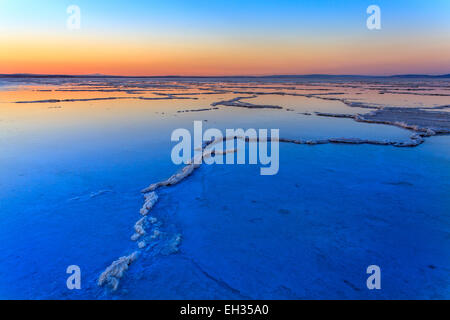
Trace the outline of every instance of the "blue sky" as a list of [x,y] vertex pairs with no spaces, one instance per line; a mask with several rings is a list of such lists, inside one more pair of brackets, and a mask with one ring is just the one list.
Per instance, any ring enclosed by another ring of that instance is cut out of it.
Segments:
[[[81,0],[60,1],[48,0],[1,0],[0,5],[0,44],[2,50],[20,51],[24,48],[44,54],[44,47],[69,44],[76,40],[82,46],[87,46],[87,42],[98,42],[99,47],[105,41],[115,42],[114,46],[129,46],[134,56],[145,51],[152,57],[156,56],[155,50],[161,51],[160,56],[173,49],[189,52],[185,62],[202,67],[200,59],[204,60],[204,56],[193,51],[204,52],[208,48],[225,51],[231,48],[237,59],[242,51],[251,56],[251,48],[255,47],[254,54],[258,55],[263,50],[268,52],[266,57],[260,57],[258,66],[271,63],[268,55],[276,56],[285,55],[284,60],[292,60],[293,72],[312,71],[316,69],[303,67],[313,62],[301,55],[302,47],[312,56],[315,50],[321,57],[328,51],[331,56],[326,59],[337,57],[331,71],[340,72],[336,66],[346,54],[342,48],[348,46],[366,56],[375,50],[380,50],[392,67],[396,63],[392,57],[402,55],[411,60],[411,65],[421,64],[420,68],[411,68],[411,72],[415,71],[438,73],[441,66],[448,73],[450,58],[437,62],[433,52],[440,50],[442,55],[450,57],[449,47],[450,39],[450,1],[446,0],[376,0],[372,1],[358,0],[347,1],[317,0],[313,1],[293,0],[266,1],[176,0],[153,1]],[[66,27],[67,7],[74,4],[81,8],[82,29],[69,35]],[[375,32],[366,29],[366,8],[373,4],[380,6],[382,29]],[[360,61],[358,72],[367,66],[367,72],[373,72],[377,66]],[[435,63],[428,68],[422,66],[427,57]],[[410,58],[416,44],[421,52]],[[211,59],[219,59],[220,54],[211,51]],[[42,44],[30,44],[31,40],[42,39]],[[162,59],[155,59],[143,62],[161,63]],[[298,50],[299,56],[292,55],[292,50]],[[68,53],[67,62],[74,62]],[[238,62],[242,65],[251,58]],[[280,71],[289,71],[285,65]],[[379,65],[383,59],[377,57]],[[283,63],[275,60],[274,65]],[[176,72],[174,67],[167,71]],[[237,64],[233,70],[240,70]],[[8,62],[7,57],[0,61]],[[202,68],[210,70],[212,66]],[[278,70],[273,66],[269,70]],[[388,69],[382,73],[389,73]]]

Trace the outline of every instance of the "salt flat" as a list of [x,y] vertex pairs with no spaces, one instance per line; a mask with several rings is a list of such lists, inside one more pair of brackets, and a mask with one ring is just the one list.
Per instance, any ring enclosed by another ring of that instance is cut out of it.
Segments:
[[[123,78],[37,79],[27,78],[3,81],[0,93],[0,248],[3,254],[0,258],[0,298],[208,298],[290,299],[303,298],[448,298],[450,212],[448,80],[337,80],[228,78],[130,79]],[[257,167],[249,165],[202,165],[176,184],[159,188],[155,202],[143,197],[141,190],[154,183],[164,181],[181,170],[171,162],[171,132],[177,128],[191,128],[195,120],[202,120],[204,128],[280,128],[280,173],[272,178],[259,176]],[[115,286],[97,285],[102,274],[115,260],[132,255],[132,259],[124,260],[127,267]],[[70,292],[65,288],[66,266],[78,264],[83,272],[83,291]],[[369,292],[365,286],[367,265],[379,264],[383,273],[383,291]],[[148,216],[157,220],[141,221],[147,233],[140,241],[131,241],[143,205],[150,206]]]

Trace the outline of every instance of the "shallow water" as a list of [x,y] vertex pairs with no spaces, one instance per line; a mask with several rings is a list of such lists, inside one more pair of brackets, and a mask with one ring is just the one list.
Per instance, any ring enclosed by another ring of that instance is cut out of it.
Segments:
[[[250,298],[273,299],[324,298],[449,298],[450,206],[450,152],[448,136],[430,137],[417,148],[359,145],[280,145],[280,170],[277,176],[259,176],[259,165],[204,165],[180,184],[157,191],[160,198],[152,213],[161,223],[160,229],[166,237],[143,249],[138,260],[132,264],[115,292],[97,286],[97,278],[111,262],[138,249],[130,239],[143,202],[140,190],[150,184],[167,178],[180,168],[171,162],[171,132],[178,127],[192,130],[194,120],[202,120],[204,128],[279,128],[281,137],[294,139],[355,138],[406,141],[413,132],[398,127],[357,122],[351,119],[318,117],[313,112],[350,113],[367,113],[370,109],[350,107],[339,101],[300,96],[265,94],[244,101],[257,105],[276,104],[284,109],[253,109],[225,106],[203,111],[191,111],[212,108],[211,103],[244,96],[234,91],[263,92],[317,93],[323,88],[347,93],[336,97],[386,106],[402,95],[384,99],[389,94],[373,94],[372,83],[345,83],[270,83],[192,79],[170,80],[65,79],[29,80],[2,82],[0,93],[0,224],[0,298],[104,298],[108,299],[129,298]],[[404,107],[448,105],[448,97],[408,95]],[[383,272],[382,291],[369,291],[365,286],[367,265],[378,264]],[[66,287],[66,268],[74,263],[82,269],[82,291],[69,291]],[[169,254],[164,246],[179,233],[183,237],[178,252]],[[448,83],[424,82],[420,86],[448,93]],[[87,99],[121,97],[113,100],[62,101],[66,99]],[[21,103],[50,99],[62,100],[58,102]],[[136,98],[169,98],[168,93],[176,96],[163,100],[144,100]],[[411,86],[408,81],[399,88]],[[179,96],[191,99],[171,99]]]

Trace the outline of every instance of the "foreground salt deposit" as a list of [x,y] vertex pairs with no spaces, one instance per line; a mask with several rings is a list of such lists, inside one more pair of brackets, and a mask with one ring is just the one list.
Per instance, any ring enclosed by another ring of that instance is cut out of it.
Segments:
[[117,290],[120,280],[128,269],[131,264],[136,260],[138,256],[138,252],[134,252],[128,256],[121,257],[115,261],[108,267],[105,270],[100,276],[98,280],[99,286],[107,285],[113,290]]

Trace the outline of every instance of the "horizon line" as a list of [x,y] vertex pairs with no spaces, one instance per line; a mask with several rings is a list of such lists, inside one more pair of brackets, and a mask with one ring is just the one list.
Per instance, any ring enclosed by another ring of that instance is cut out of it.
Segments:
[[443,78],[450,77],[450,71],[449,73],[437,74],[418,74],[414,73],[410,74],[401,74],[379,75],[355,74],[328,74],[324,73],[302,74],[280,74],[258,75],[141,75],[143,76],[135,75],[123,75],[91,74],[46,74],[24,73],[10,73],[0,74],[0,77],[54,77],[67,77],[74,78],[78,77],[95,78],[277,78],[286,77],[284,78],[293,77],[370,77],[377,78],[400,77],[422,77]]

